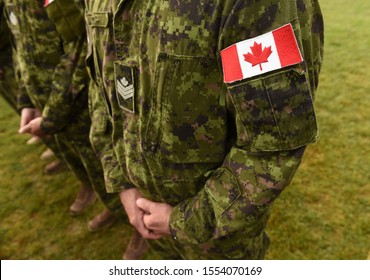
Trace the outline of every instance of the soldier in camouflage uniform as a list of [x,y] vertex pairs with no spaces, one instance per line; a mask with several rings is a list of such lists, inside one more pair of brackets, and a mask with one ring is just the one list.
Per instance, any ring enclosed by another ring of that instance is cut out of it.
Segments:
[[[57,20],[53,23],[49,18],[42,1],[31,0],[5,0],[4,3],[8,25],[15,39],[17,58],[19,63],[22,86],[21,96],[18,103],[22,111],[22,117],[23,125],[20,129],[20,133],[29,133],[38,136],[52,135],[52,140],[48,141],[52,148],[58,147],[62,153],[63,158],[69,167],[80,181],[82,186],[76,199],[70,208],[70,215],[78,215],[90,204],[95,200],[96,194],[107,208],[99,215],[89,222],[89,227],[92,232],[112,223],[118,215],[122,215],[122,206],[116,194],[107,194],[104,185],[104,179],[101,165],[93,150],[89,141],[90,118],[88,108],[88,77],[85,64],[86,48],[86,35],[69,33],[71,26],[62,26],[65,22]],[[75,4],[64,11],[68,14],[80,13],[82,18],[82,9]],[[79,30],[86,30],[83,20],[78,22],[70,21],[70,25]],[[38,110],[42,115],[38,116]]]
[[17,92],[17,86],[13,64],[12,48],[10,42],[10,33],[6,24],[6,21],[2,13],[3,9],[3,6],[0,2],[0,94],[15,111],[17,111],[17,104],[16,100]]
[[[322,61],[323,47],[323,21],[318,0],[253,0],[247,1],[225,0],[212,1],[204,0],[85,0],[89,42],[88,63],[93,80],[90,93],[94,132],[90,137],[103,147],[101,155],[109,192],[119,192],[130,221],[164,259],[264,259],[269,240],[264,230],[274,201],[290,182],[301,161],[306,145],[316,141],[318,134],[313,102]],[[228,71],[236,71],[236,61],[222,58],[220,53],[249,38],[256,42],[270,32],[288,26],[294,39],[282,48],[282,53],[291,54],[290,46],[301,52],[302,60],[259,74],[257,68],[267,67],[269,60],[258,55],[266,51],[249,50],[257,61],[252,67],[257,74],[235,80],[227,80]]]
[[[16,66],[17,64],[13,48],[11,44],[11,36],[3,12],[3,2],[0,5],[0,94],[11,107],[18,113],[19,113],[17,106],[18,84],[16,77]],[[44,170],[48,174],[52,174],[63,169],[64,165],[63,162],[57,159],[46,166]],[[27,142],[27,144],[31,144],[39,142],[41,138],[33,136]],[[50,152],[50,149],[46,150]]]

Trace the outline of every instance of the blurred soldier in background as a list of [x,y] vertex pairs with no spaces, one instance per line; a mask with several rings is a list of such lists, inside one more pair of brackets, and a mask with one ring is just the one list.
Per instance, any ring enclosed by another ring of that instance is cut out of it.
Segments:
[[8,29],[6,23],[5,19],[2,14],[3,8],[4,7],[0,6],[0,94],[13,109],[18,112],[17,109],[17,105],[16,101],[18,88],[15,76],[15,72],[13,67],[13,63],[12,48],[10,42],[10,34]]
[[163,259],[264,259],[269,242],[265,229],[273,202],[290,182],[300,163],[306,145],[317,140],[317,129],[313,101],[322,62],[323,40],[323,20],[317,0],[270,0],[248,1],[226,0],[221,1],[195,0],[151,0],[135,1],[85,0],[89,42],[88,63],[93,80],[90,93],[94,132],[90,137],[93,141],[106,143],[100,154],[106,176],[111,183],[106,185],[108,192],[118,192],[131,222]]
[[[14,51],[13,47],[11,43],[12,39],[3,13],[3,4],[1,4],[0,9],[0,94],[11,107],[18,113],[20,112],[17,108],[17,96],[19,92],[18,87],[18,82],[16,78],[16,68],[17,64],[15,56],[13,53]],[[65,170],[65,166],[61,160],[57,159],[52,162],[46,166],[44,170],[45,174],[54,174],[60,171]],[[54,157],[54,154],[51,149],[46,149],[42,154],[40,158],[43,160],[48,160]],[[32,136],[27,142],[27,144],[32,144],[40,142],[40,138],[36,136]]]
[[[35,136],[51,138],[45,143],[53,149],[58,149],[70,169],[74,173],[81,183],[80,191],[69,209],[70,215],[77,215],[94,202],[97,195],[106,207],[104,211],[89,222],[89,230],[94,231],[110,226],[123,211],[117,195],[105,193],[103,174],[100,163],[97,159],[89,142],[90,119],[87,100],[88,96],[88,78],[85,67],[86,43],[85,35],[65,37],[49,18],[43,5],[43,1],[5,0],[4,4],[7,21],[15,42],[17,59],[21,78],[21,91],[18,106],[21,110],[21,118],[20,133],[29,133]],[[84,30],[84,22],[78,22],[74,27]],[[76,5],[71,7],[72,11],[81,12]]]

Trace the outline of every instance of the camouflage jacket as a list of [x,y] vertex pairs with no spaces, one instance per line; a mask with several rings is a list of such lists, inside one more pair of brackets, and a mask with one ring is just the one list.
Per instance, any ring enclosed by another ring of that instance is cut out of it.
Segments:
[[[313,98],[322,61],[323,41],[323,22],[318,2],[314,0],[272,0],[250,1],[222,0],[215,1],[199,0],[134,1],[130,0],[85,0],[89,42],[88,61],[95,90],[91,100],[94,134],[112,140],[102,152],[110,162],[106,171],[111,182],[108,191],[119,191],[123,188],[137,187],[148,199],[173,205],[170,226],[173,236],[180,241],[197,244],[218,239],[242,230],[250,237],[260,233],[264,226],[262,217],[275,199],[289,183],[299,165],[306,145],[315,141],[318,134],[313,104]],[[219,52],[234,44],[266,33],[291,23],[303,59],[302,63],[230,83],[223,83],[223,67]]]
[[[63,36],[58,25],[63,24],[57,21],[53,22],[48,16],[44,2],[40,0],[4,0],[5,12],[9,27],[14,36],[21,77],[21,92],[18,105],[20,109],[24,107],[35,107],[42,112],[43,120],[41,126],[45,133],[52,134],[58,132],[66,128],[68,123],[73,122],[81,116],[81,112],[87,111],[87,93],[88,77],[85,64],[86,48],[86,36],[82,31],[79,36]],[[82,14],[82,7],[74,6]],[[86,30],[83,23],[80,30]],[[89,123],[89,119],[85,118],[84,122]],[[84,134],[88,134],[88,129],[85,129]],[[65,15],[60,11],[59,15]]]
[[10,104],[13,109],[17,110],[17,104],[16,99],[17,93],[17,85],[13,63],[13,52],[11,42],[11,38],[9,30],[7,26],[5,18],[3,14],[3,4],[4,3],[0,2],[0,95]]

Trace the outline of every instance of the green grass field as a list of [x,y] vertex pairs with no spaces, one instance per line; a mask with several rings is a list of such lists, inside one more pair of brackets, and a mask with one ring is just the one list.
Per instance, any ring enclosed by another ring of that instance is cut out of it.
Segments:
[[[370,113],[370,54],[370,1],[366,0],[352,1],[350,5],[344,0],[321,0],[325,21],[325,59],[319,89],[316,95],[316,109],[320,130],[320,138],[318,142],[308,147],[301,166],[292,183],[276,202],[272,216],[267,228],[272,241],[267,259],[352,259],[356,260],[369,258],[370,248]],[[25,143],[28,137],[17,134],[19,117],[0,99],[0,259],[120,259],[129,237],[131,228],[120,223],[105,231],[92,234],[86,230],[86,222],[103,208],[97,203],[81,216],[73,218],[68,215],[68,207],[73,200],[78,189],[78,183],[69,172],[51,176],[42,175],[45,163],[38,159],[44,147],[37,145],[28,147]],[[146,259],[156,258],[152,251],[147,253]]]

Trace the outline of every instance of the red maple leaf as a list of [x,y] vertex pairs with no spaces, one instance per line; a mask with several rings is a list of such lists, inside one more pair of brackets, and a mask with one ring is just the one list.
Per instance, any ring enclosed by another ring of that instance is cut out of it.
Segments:
[[262,70],[262,63],[264,63],[268,62],[268,58],[271,54],[272,53],[271,46],[266,48],[267,47],[265,47],[262,52],[262,42],[261,44],[257,44],[255,41],[254,44],[251,48],[250,46],[252,53],[250,53],[244,54],[245,61],[246,61],[252,64],[252,68],[253,67],[257,65],[261,66],[260,67],[261,72]]

